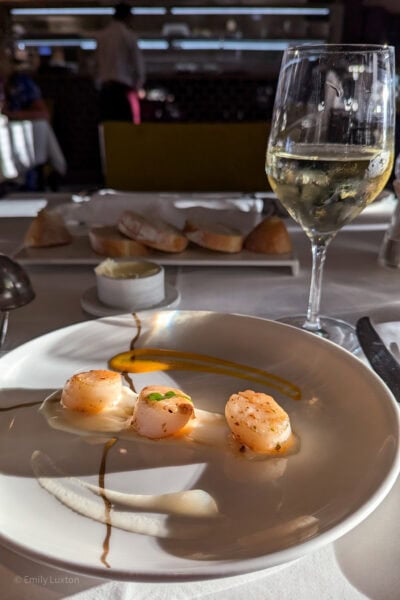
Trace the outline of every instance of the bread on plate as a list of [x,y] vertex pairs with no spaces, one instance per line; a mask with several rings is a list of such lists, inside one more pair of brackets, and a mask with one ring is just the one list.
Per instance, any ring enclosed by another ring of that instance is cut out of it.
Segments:
[[24,245],[27,247],[47,247],[65,245],[72,242],[72,237],[65,224],[63,217],[59,213],[42,209],[32,221],[24,237]]
[[142,256],[149,254],[149,249],[144,245],[137,241],[124,236],[119,230],[116,225],[94,226],[89,231],[89,238],[90,244],[94,252],[102,256],[115,257]]
[[181,252],[188,246],[188,240],[184,234],[178,229],[159,218],[150,220],[139,214],[129,210],[123,212],[118,221],[118,228],[120,232],[132,239],[154,249],[166,252],[176,253]]
[[229,253],[237,253],[241,251],[243,246],[244,237],[242,233],[221,223],[216,223],[197,220],[187,220],[184,228],[184,232],[188,239],[199,246],[215,251]]
[[260,222],[247,236],[244,242],[244,248],[250,251],[268,254],[279,254],[290,253],[292,250],[292,243],[285,224],[281,218],[277,216],[271,216]]

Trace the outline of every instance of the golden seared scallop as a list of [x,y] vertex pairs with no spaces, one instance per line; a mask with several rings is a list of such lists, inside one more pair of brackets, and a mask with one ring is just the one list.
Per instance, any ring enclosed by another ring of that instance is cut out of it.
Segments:
[[291,427],[289,417],[271,396],[263,393],[258,393],[251,390],[247,390],[232,395],[227,402],[225,409],[225,415],[228,425],[237,441],[256,453],[265,454],[275,454],[288,444],[291,438]]
[[143,388],[138,397],[134,410],[132,425],[140,435],[153,439],[168,437],[178,433],[194,416],[194,408],[190,397],[182,391],[178,389],[165,386],[160,386],[154,385]]
[[77,411],[94,414],[98,413],[115,405],[120,399],[123,387],[121,374],[110,370],[89,370],[91,371],[81,372],[74,375],[66,382],[62,391],[61,402],[64,407]]

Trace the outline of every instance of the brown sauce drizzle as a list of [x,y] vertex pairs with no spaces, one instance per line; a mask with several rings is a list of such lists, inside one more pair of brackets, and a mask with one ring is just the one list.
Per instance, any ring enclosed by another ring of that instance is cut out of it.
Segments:
[[107,560],[109,549],[112,525],[110,521],[111,503],[104,492],[105,486],[105,479],[106,463],[108,452],[117,441],[117,438],[112,438],[106,442],[104,446],[103,451],[99,473],[99,486],[101,490],[101,497],[104,503],[105,509],[106,531],[106,535],[103,542],[103,550],[100,561],[108,568],[111,568]]
[[0,408],[0,412],[5,412],[21,408],[25,408],[41,404],[43,403],[43,399],[38,401],[34,401],[29,403],[23,403]]
[[[130,343],[130,350],[133,351],[135,347],[135,345],[140,336],[141,332],[141,322],[137,314],[136,313],[132,313],[133,318],[134,318],[137,330],[136,334]],[[128,374],[128,372],[124,371],[121,374],[131,390],[136,393],[136,389],[132,379]]]
[[141,323],[140,319],[136,313],[132,313],[133,318],[134,318],[137,329],[136,335],[135,335],[130,344],[130,350],[134,350],[136,342],[137,342],[141,334]]
[[124,379],[128,385],[132,392],[136,393],[136,389],[132,379],[127,372],[122,372],[121,374]]

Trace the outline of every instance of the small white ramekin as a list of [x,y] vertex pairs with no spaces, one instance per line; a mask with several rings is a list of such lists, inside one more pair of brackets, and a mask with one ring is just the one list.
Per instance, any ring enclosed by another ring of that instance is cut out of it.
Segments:
[[139,310],[154,306],[162,302],[165,296],[164,270],[162,266],[148,261],[139,260],[117,261],[106,259],[95,268],[96,281],[98,298],[102,303],[111,307],[130,310]]

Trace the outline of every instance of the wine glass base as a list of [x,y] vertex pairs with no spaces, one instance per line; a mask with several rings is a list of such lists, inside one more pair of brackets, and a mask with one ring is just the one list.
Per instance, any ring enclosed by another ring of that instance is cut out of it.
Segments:
[[321,329],[313,331],[305,327],[306,315],[297,315],[281,317],[275,320],[279,322],[291,325],[329,340],[335,343],[353,353],[357,352],[360,348],[356,332],[355,327],[348,323],[342,320],[324,316],[320,317]]

